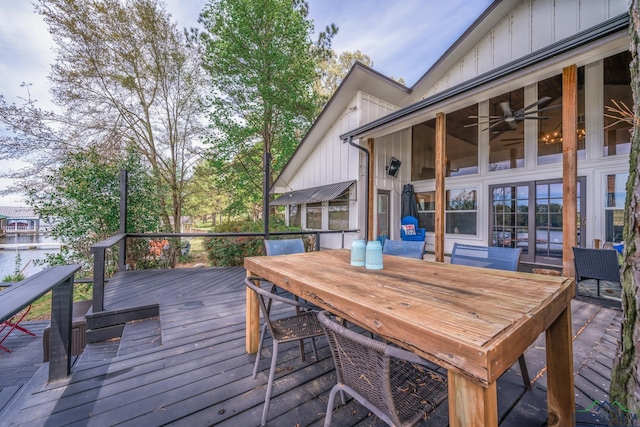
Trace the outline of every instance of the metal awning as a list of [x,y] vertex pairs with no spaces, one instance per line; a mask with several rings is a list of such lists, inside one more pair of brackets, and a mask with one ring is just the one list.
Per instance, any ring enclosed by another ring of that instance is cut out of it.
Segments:
[[270,206],[280,206],[301,204],[328,201],[333,200],[339,196],[353,184],[357,181],[354,180],[344,182],[322,186],[288,192],[283,194],[277,199],[270,202]]

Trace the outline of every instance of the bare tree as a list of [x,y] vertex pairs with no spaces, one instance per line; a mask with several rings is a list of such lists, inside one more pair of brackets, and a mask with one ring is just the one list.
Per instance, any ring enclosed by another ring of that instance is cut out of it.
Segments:
[[66,156],[68,152],[92,148],[108,158],[121,155],[125,147],[132,147],[142,155],[155,179],[161,199],[163,218],[167,225],[173,220],[174,230],[178,230],[182,208],[185,185],[200,154],[197,142],[201,132],[200,101],[207,77],[201,67],[198,47],[191,44],[171,20],[163,4],[155,0],[39,0],[35,7],[47,24],[54,40],[56,57],[49,76],[54,104],[60,108],[59,113],[43,112],[29,98],[23,106],[9,105],[0,98],[0,120],[12,130],[14,134],[1,136],[0,158],[27,157],[32,165],[22,176],[27,177]]

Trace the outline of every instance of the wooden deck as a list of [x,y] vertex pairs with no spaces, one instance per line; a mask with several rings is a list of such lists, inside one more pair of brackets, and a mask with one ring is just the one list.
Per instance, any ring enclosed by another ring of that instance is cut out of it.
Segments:
[[[121,339],[90,345],[75,363],[71,377],[47,384],[47,364],[42,364],[42,322],[34,324],[36,339],[16,332],[5,342],[14,352],[0,354],[0,425],[56,426],[69,425],[116,425],[259,426],[268,372],[268,358],[264,356],[257,380],[251,378],[254,357],[245,353],[244,268],[202,268],[119,273],[106,287],[105,308],[109,310],[159,304],[160,317],[128,323]],[[621,316],[621,311],[581,300],[572,303],[577,425],[608,425],[608,414],[592,403],[606,401]],[[300,361],[297,344],[285,345],[280,354],[268,424],[275,426],[320,426],[323,422],[328,393],[336,379],[326,341],[318,340],[319,362],[309,354],[305,363]],[[546,386],[544,340],[542,335],[525,353],[530,375],[534,382],[532,391],[524,389],[517,364],[498,380],[500,426],[543,426],[546,422]],[[335,426],[371,426],[384,424],[352,400],[336,410],[333,418]],[[422,425],[447,426],[447,408],[445,404]]]

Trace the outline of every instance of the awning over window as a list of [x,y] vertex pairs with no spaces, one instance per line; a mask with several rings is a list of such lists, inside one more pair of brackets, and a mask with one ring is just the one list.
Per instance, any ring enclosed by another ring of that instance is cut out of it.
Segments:
[[293,205],[326,201],[333,200],[339,196],[353,184],[356,181],[354,180],[317,187],[294,191],[282,194],[278,199],[270,202],[270,205],[275,206]]

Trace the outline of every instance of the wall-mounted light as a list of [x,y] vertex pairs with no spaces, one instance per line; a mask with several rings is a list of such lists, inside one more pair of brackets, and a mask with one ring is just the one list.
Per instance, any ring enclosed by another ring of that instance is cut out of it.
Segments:
[[386,167],[387,174],[393,177],[396,177],[399,171],[401,165],[401,161],[396,158],[392,156],[389,160],[389,161]]

